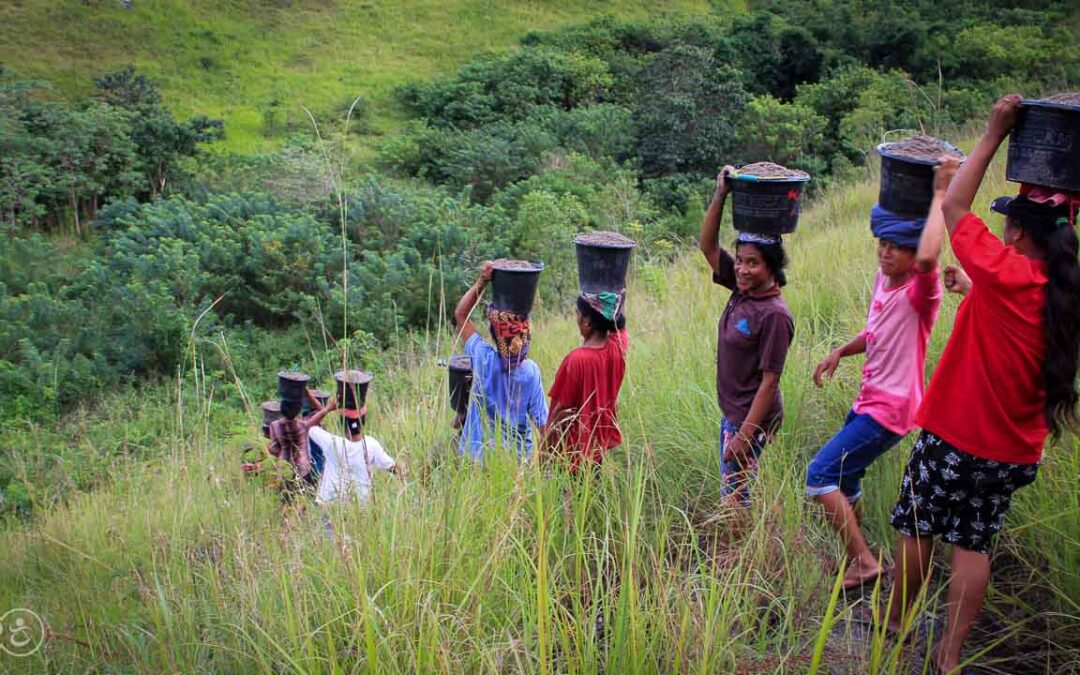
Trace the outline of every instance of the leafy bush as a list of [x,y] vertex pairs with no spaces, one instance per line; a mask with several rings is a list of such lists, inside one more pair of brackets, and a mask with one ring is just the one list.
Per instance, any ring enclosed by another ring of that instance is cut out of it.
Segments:
[[487,124],[525,119],[533,106],[554,106],[566,109],[601,101],[613,80],[601,59],[576,52],[533,47],[509,54],[489,55],[465,65],[454,78],[442,79],[426,84],[415,83],[402,88],[399,94],[400,99],[415,114],[423,117],[436,126],[468,129]]
[[68,217],[80,234],[82,221],[95,218],[99,206],[110,200],[138,197],[151,200],[183,177],[179,167],[182,158],[196,156],[200,144],[221,136],[221,121],[200,117],[179,123],[162,107],[156,87],[129,67],[96,79],[96,97],[73,107],[37,100],[33,94],[43,84],[16,80],[0,70],[0,209],[8,228],[58,224]]
[[676,173],[713,171],[734,154],[739,144],[740,118],[749,99],[741,84],[741,74],[736,69],[718,62],[711,53],[699,47],[677,46],[659,53],[654,57],[644,76],[633,115],[637,153],[644,175],[650,177]]
[[803,169],[813,174],[825,173],[826,166],[819,157],[828,121],[811,107],[798,103],[784,103],[768,95],[753,98],[748,105],[745,122],[748,130],[741,152],[743,157],[766,158],[786,166]]
[[768,94],[786,101],[794,97],[797,85],[818,80],[824,64],[824,55],[819,48],[816,39],[804,28],[789,25],[786,21],[771,14],[761,12],[735,18],[731,31],[734,52],[738,66],[744,73],[744,86],[753,93]]
[[468,188],[474,200],[480,202],[486,201],[494,191],[511,183],[528,177],[539,168],[543,154],[555,148],[557,144],[555,137],[537,126],[526,122],[492,124],[463,131],[433,128],[419,130],[410,140],[412,144],[405,153],[400,146],[395,146],[390,153],[384,155],[384,161],[406,174],[426,179],[458,189]]

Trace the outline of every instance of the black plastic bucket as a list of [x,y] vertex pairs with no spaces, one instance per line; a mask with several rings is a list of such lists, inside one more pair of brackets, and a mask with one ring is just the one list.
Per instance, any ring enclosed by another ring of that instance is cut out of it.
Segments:
[[809,176],[796,178],[776,179],[760,179],[756,176],[738,175],[729,177],[731,185],[733,226],[735,230],[775,236],[794,232],[799,218],[801,194],[806,182],[810,180]]
[[[535,300],[540,275],[544,267],[541,262],[529,262],[530,267],[520,266],[512,266],[495,262],[493,266],[492,281],[492,297],[491,306],[496,309],[511,311],[525,316],[530,313]],[[513,262],[521,264],[521,260]]]
[[282,419],[282,415],[279,401],[275,400],[271,400],[262,402],[261,406],[263,418],[263,424],[267,426],[278,419]]
[[[332,393],[322,390],[309,390],[309,392],[319,403],[321,407],[325,407]],[[303,401],[302,414],[307,415],[314,413],[315,409],[310,400],[305,396]]]
[[353,410],[358,410],[362,408],[365,402],[368,388],[373,378],[373,374],[363,371],[353,370],[335,372],[334,377],[337,383],[337,399],[339,408]]
[[310,378],[307,374],[299,371],[282,371],[277,374],[278,380],[278,392],[280,399],[303,404],[302,403],[305,398],[305,390]]
[[1009,181],[1027,183],[1066,191],[1080,191],[1080,106],[1044,100],[1023,100],[1019,107],[1016,125],[1011,133],[1007,156],[1006,177]]
[[584,293],[619,292],[625,289],[627,273],[633,249],[637,243],[616,233],[596,232],[576,236],[575,242],[580,291]]
[[[926,160],[892,153],[887,149],[888,143],[881,143],[876,149],[881,158],[880,181],[878,203],[882,208],[899,215],[921,218],[927,217],[934,192],[935,168],[938,164],[938,160]],[[955,149],[951,144],[945,143],[948,148]]]
[[448,362],[450,403],[453,410],[462,415],[466,413],[468,408],[472,382],[473,378],[471,358],[464,355],[451,356]]

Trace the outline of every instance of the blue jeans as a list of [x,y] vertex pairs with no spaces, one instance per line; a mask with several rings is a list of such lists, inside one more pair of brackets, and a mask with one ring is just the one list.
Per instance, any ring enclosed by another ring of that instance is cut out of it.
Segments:
[[738,433],[738,428],[726,419],[722,417],[719,442],[722,486],[722,495],[726,497],[732,494],[738,494],[739,504],[744,507],[750,507],[749,484],[756,472],[757,460],[760,456],[767,440],[766,434],[762,432],[755,435],[751,441],[750,450],[753,460],[748,465],[743,465],[734,460],[728,461],[724,459],[724,455],[727,443]]
[[861,495],[861,481],[869,465],[899,442],[904,437],[885,428],[867,414],[857,414],[852,410],[848,414],[841,430],[819,450],[808,466],[806,481],[806,493],[810,496],[824,495],[840,490],[850,502],[855,502]]

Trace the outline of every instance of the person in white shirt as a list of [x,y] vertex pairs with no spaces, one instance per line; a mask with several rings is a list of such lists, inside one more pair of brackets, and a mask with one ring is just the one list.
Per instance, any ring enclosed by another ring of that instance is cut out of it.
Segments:
[[332,434],[321,427],[314,427],[309,430],[309,437],[323,449],[325,462],[315,501],[321,505],[344,500],[352,496],[363,504],[369,497],[372,483],[371,476],[372,469],[386,470],[400,475],[398,466],[394,459],[388,455],[379,441],[361,432],[366,409],[360,411],[342,410],[338,411],[345,417],[345,437]]

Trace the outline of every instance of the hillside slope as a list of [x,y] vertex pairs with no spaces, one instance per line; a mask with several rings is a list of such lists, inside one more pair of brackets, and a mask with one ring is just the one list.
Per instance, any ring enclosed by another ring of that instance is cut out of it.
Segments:
[[[487,0],[420,0],[402,4],[386,0],[349,1],[235,0],[228,2],[193,2],[186,0],[134,0],[127,11],[119,0],[89,0],[85,2],[50,2],[46,0],[18,0],[0,4],[0,63],[20,77],[50,80],[62,95],[84,94],[92,85],[93,76],[131,63],[162,85],[166,103],[182,117],[200,113],[225,119],[229,146],[245,152],[267,144],[266,130],[308,125],[303,106],[329,119],[342,119],[354,97],[363,96],[372,106],[374,132],[387,132],[399,124],[392,109],[391,90],[404,81],[447,73],[478,52],[509,48],[528,30],[548,29],[606,14],[622,18],[637,18],[656,14],[656,4],[639,0],[582,0],[491,2]],[[679,0],[663,4],[663,12],[706,12],[715,4],[702,0]]]
[[[700,257],[691,253],[673,265],[641,269],[630,292],[631,351],[621,406],[626,445],[608,457],[601,482],[568,480],[497,454],[483,467],[458,465],[445,445],[450,437],[444,372],[433,363],[454,350],[444,336],[400,354],[379,373],[371,395],[371,431],[411,470],[404,485],[380,475],[369,510],[332,510],[331,517],[347,539],[326,539],[315,509],[283,526],[275,498],[242,481],[235,452],[239,442],[258,437],[254,412],[229,437],[205,422],[213,391],[178,404],[173,423],[191,434],[163,433],[151,441],[169,449],[163,462],[134,467],[113,486],[42,515],[29,528],[0,534],[0,607],[31,607],[47,621],[54,636],[35,657],[2,662],[13,671],[83,671],[108,666],[122,670],[190,672],[286,671],[291,672],[568,672],[808,672],[817,661],[829,672],[917,672],[926,649],[921,640],[910,651],[870,634],[853,616],[868,615],[869,595],[841,597],[834,616],[828,605],[836,547],[801,494],[804,463],[841,421],[857,386],[858,366],[845,362],[831,386],[817,391],[808,382],[817,359],[860,328],[876,259],[865,216],[876,197],[876,180],[827,192],[810,210],[789,242],[793,265],[785,295],[797,320],[796,341],[782,382],[788,413],[783,431],[764,456],[753,509],[740,537],[732,538],[730,515],[719,512],[713,369],[716,321],[727,295],[711,284]],[[990,607],[968,651],[990,672],[1014,672],[1034,661],[1057,671],[1078,662],[1075,619],[1080,591],[1080,496],[1074,485],[1080,466],[1075,438],[1049,451],[1036,485],[1019,493],[999,550]],[[866,525],[874,545],[887,552],[894,536],[885,521],[911,441],[907,441],[876,465],[868,477]],[[546,316],[537,321],[533,353],[548,384],[561,357],[579,341],[569,317]],[[949,297],[934,333],[931,355],[935,361],[951,328],[957,300]],[[992,196],[1010,191],[999,163],[977,201],[983,215]],[[940,597],[934,588],[928,612],[941,616]]]

